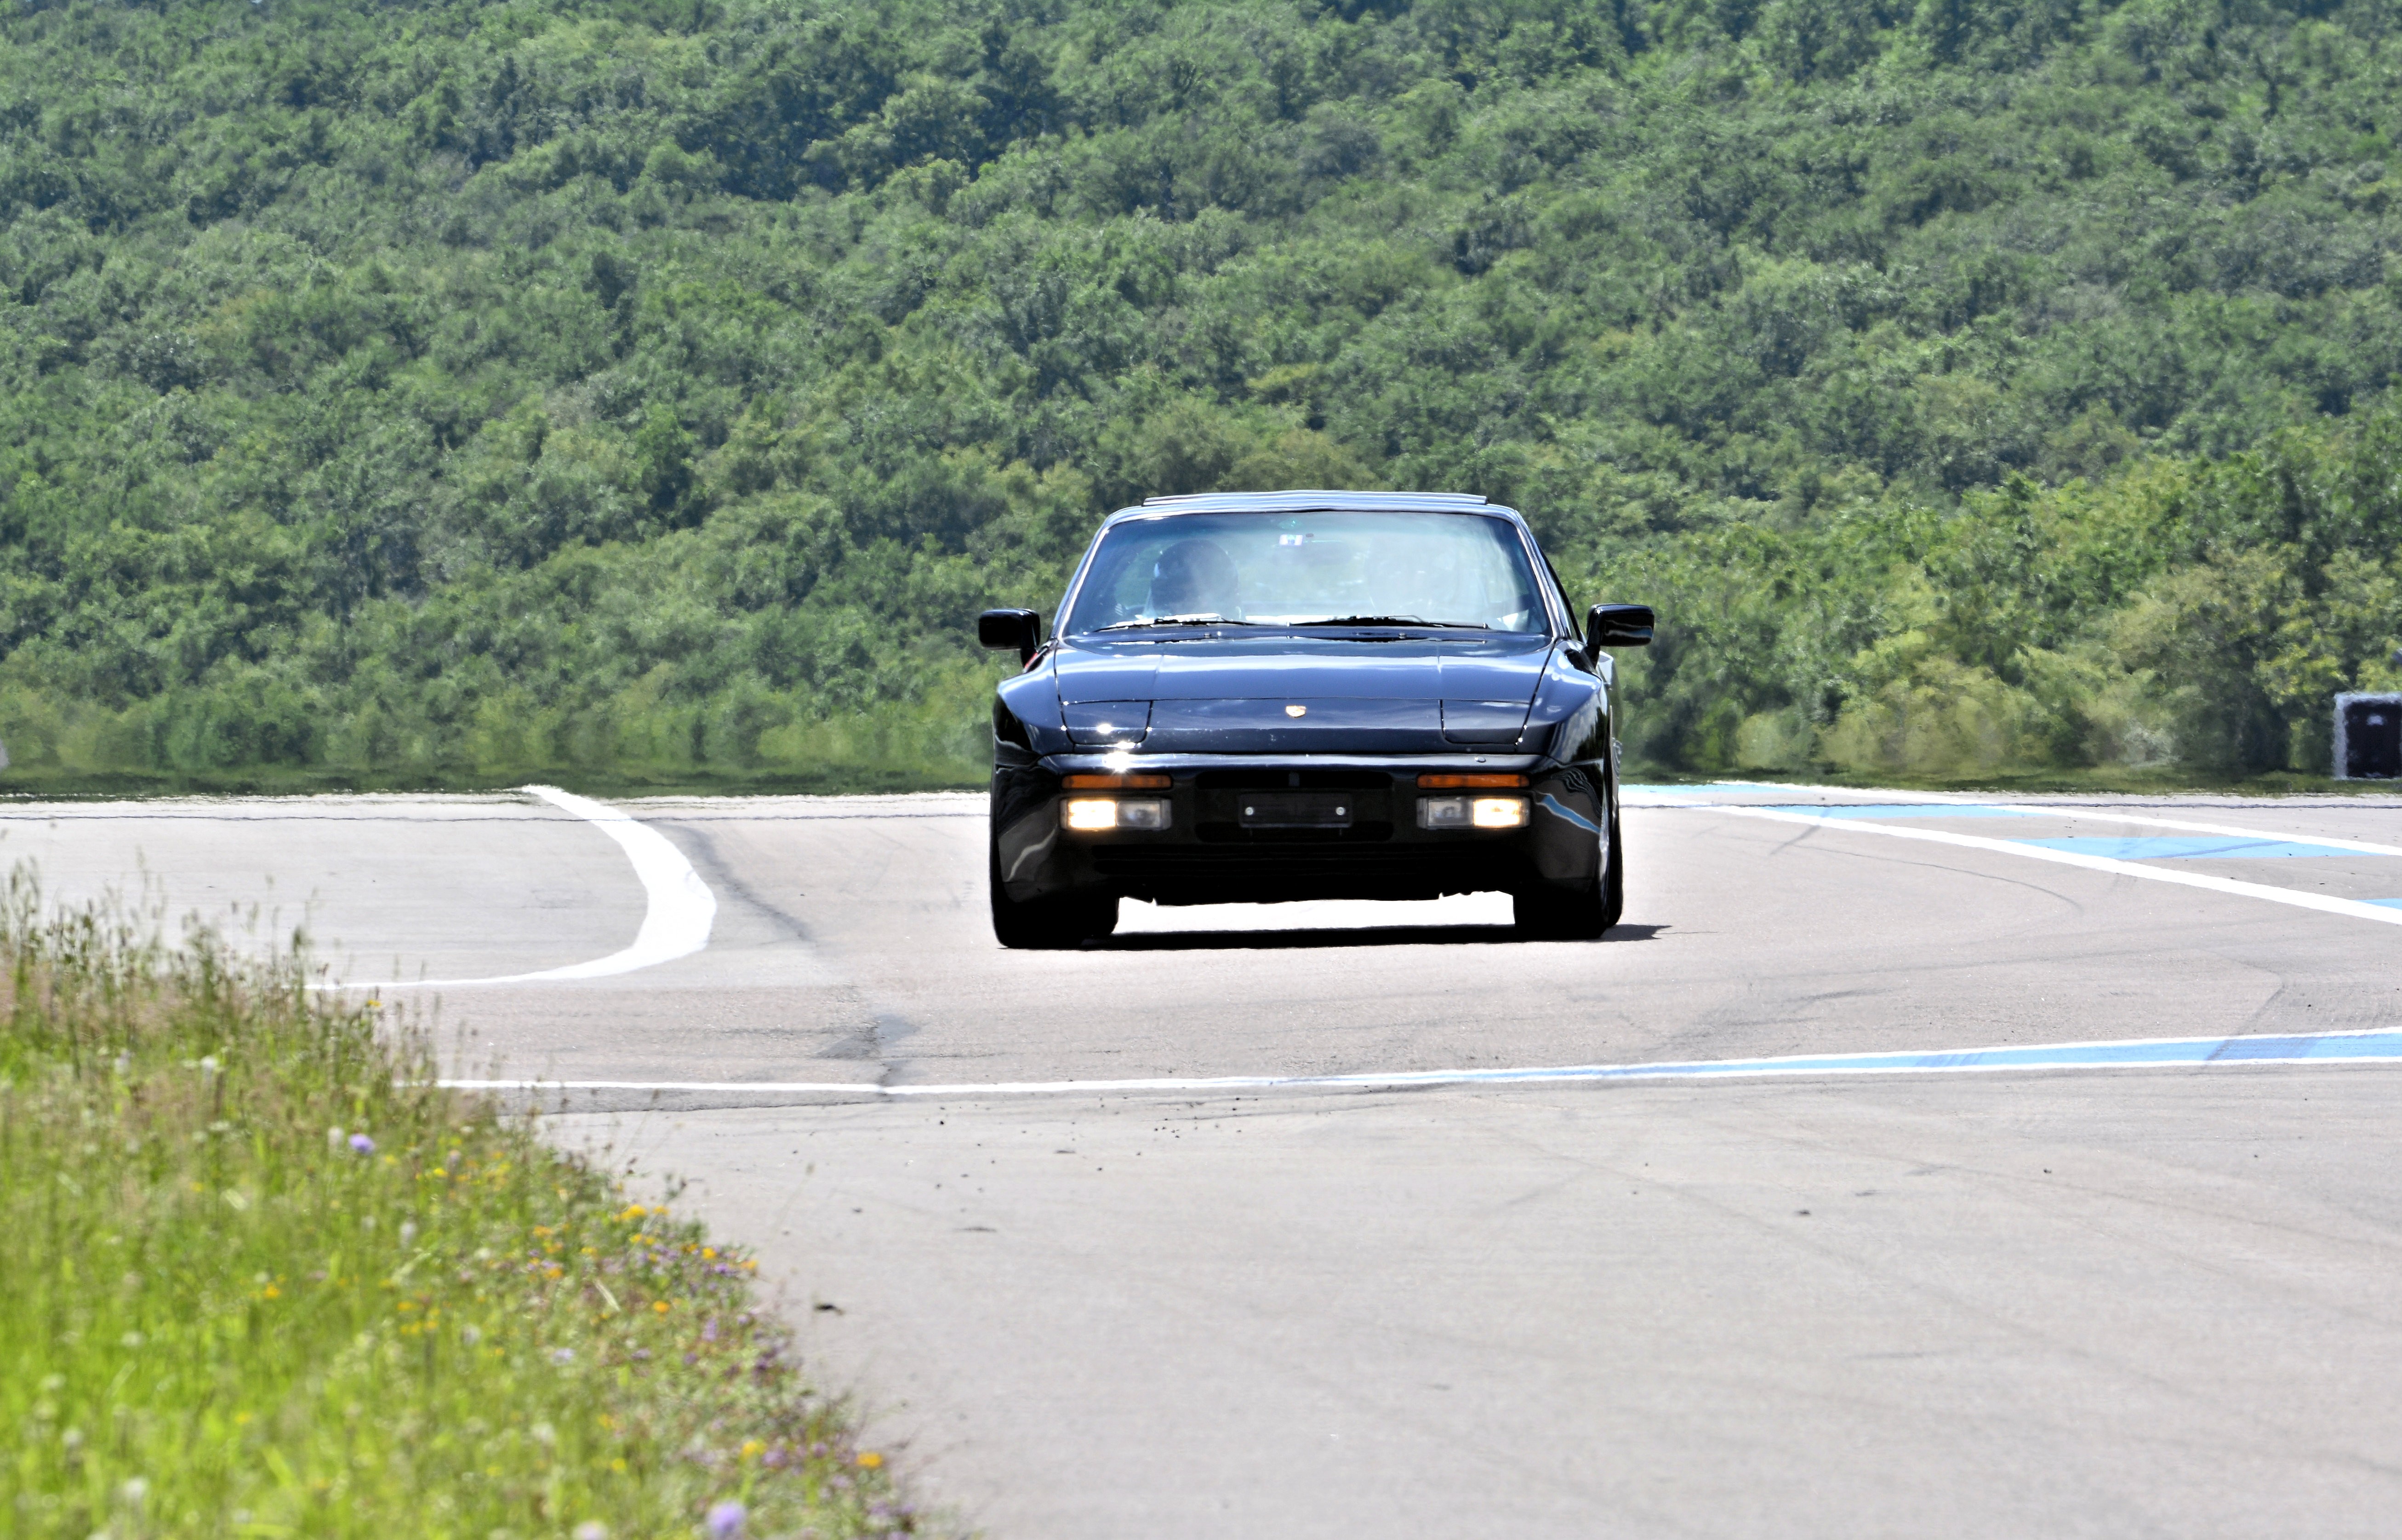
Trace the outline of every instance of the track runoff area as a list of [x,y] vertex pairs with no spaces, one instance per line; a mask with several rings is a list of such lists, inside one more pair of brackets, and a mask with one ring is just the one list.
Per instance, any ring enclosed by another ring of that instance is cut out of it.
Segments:
[[[2255,827],[2066,801],[2006,801],[1927,795],[1884,800],[1849,790],[1730,781],[1700,787],[1628,786],[1627,806],[1691,812],[1991,853],[2317,912],[2344,921],[2402,927],[2402,846],[2328,835],[2287,837]],[[2389,1064],[2402,1063],[2402,1025],[2326,1032],[2115,1039],[1703,1060],[1347,1072],[889,1084],[838,1080],[462,1078],[444,1082],[460,1089],[911,1100],[1145,1094],[1205,1098],[1234,1093],[1369,1091],[1457,1086],[1765,1078]],[[589,821],[624,849],[646,892],[647,909],[634,942],[604,957],[534,972],[372,986],[382,992],[600,978],[648,968],[704,950],[716,909],[715,894],[673,845],[625,812],[550,787],[526,787],[526,793]],[[2323,873],[2336,861],[2344,869],[2334,892]]]
[[2402,1128],[2392,1116],[2402,985],[2390,961],[2402,906],[2402,803],[2384,796],[2046,801],[1733,785],[1628,789],[1628,919],[1601,942],[1519,942],[1496,895],[1394,905],[1129,906],[1120,935],[1077,953],[1005,953],[985,927],[982,797],[659,799],[611,805],[561,793],[60,805],[0,809],[0,855],[36,860],[62,899],[153,875],[171,911],[260,901],[264,873],[366,1000],[475,1036],[453,1072],[539,1108],[555,1138],[687,1183],[678,1203],[755,1248],[822,1381],[853,1392],[918,1492],[995,1540],[1326,1536],[2387,1534],[2402,1504]]

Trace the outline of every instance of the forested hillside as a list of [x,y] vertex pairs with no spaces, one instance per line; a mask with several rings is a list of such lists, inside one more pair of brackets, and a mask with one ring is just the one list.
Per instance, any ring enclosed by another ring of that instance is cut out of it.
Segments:
[[191,780],[973,782],[983,760],[976,609],[1055,601],[1066,564],[1107,509],[1153,492],[1308,484],[1474,489],[1526,510],[1581,597],[1657,601],[1663,643],[1630,665],[1629,750],[1650,766],[1969,776],[2153,766],[2185,776],[2323,769],[2326,693],[2402,680],[2402,423],[2382,402],[2402,364],[2401,12],[2387,0],[186,0],[25,2],[0,18],[0,726],[18,782],[150,775]]

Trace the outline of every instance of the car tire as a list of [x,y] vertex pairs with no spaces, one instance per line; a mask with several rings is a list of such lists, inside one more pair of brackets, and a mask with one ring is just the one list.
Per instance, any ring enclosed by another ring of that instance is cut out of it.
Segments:
[[1608,861],[1603,882],[1602,911],[1598,934],[1603,933],[1619,922],[1622,914],[1624,896],[1622,851],[1613,794],[1608,849]]
[[1004,948],[1037,950],[1072,949],[1084,942],[1110,935],[1117,924],[1119,901],[1115,895],[1058,897],[1022,902],[1009,899],[1000,874],[996,851],[987,864],[992,927],[996,938]]
[[1593,881],[1575,890],[1549,887],[1513,894],[1513,917],[1519,932],[1532,939],[1572,941],[1598,940],[1622,917],[1623,904],[1623,875],[1618,821],[1613,809],[1609,823],[1605,868]]

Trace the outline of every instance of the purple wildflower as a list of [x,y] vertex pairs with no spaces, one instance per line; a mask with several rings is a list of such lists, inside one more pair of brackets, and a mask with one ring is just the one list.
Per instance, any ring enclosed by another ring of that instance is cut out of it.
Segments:
[[361,1155],[369,1155],[375,1152],[376,1145],[372,1138],[366,1133],[354,1133],[348,1137],[348,1146],[355,1153]]
[[714,1506],[708,1510],[706,1525],[711,1540],[736,1540],[740,1535],[747,1518],[747,1510],[740,1502],[727,1501]]

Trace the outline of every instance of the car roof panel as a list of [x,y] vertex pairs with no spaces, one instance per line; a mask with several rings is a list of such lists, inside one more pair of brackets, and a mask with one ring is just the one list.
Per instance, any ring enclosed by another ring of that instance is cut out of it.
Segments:
[[1172,513],[1291,513],[1322,511],[1425,512],[1480,513],[1517,518],[1516,511],[1493,503],[1480,494],[1465,493],[1332,489],[1293,489],[1270,492],[1234,492],[1182,494],[1147,498],[1139,506],[1118,510],[1106,523],[1140,516]]

